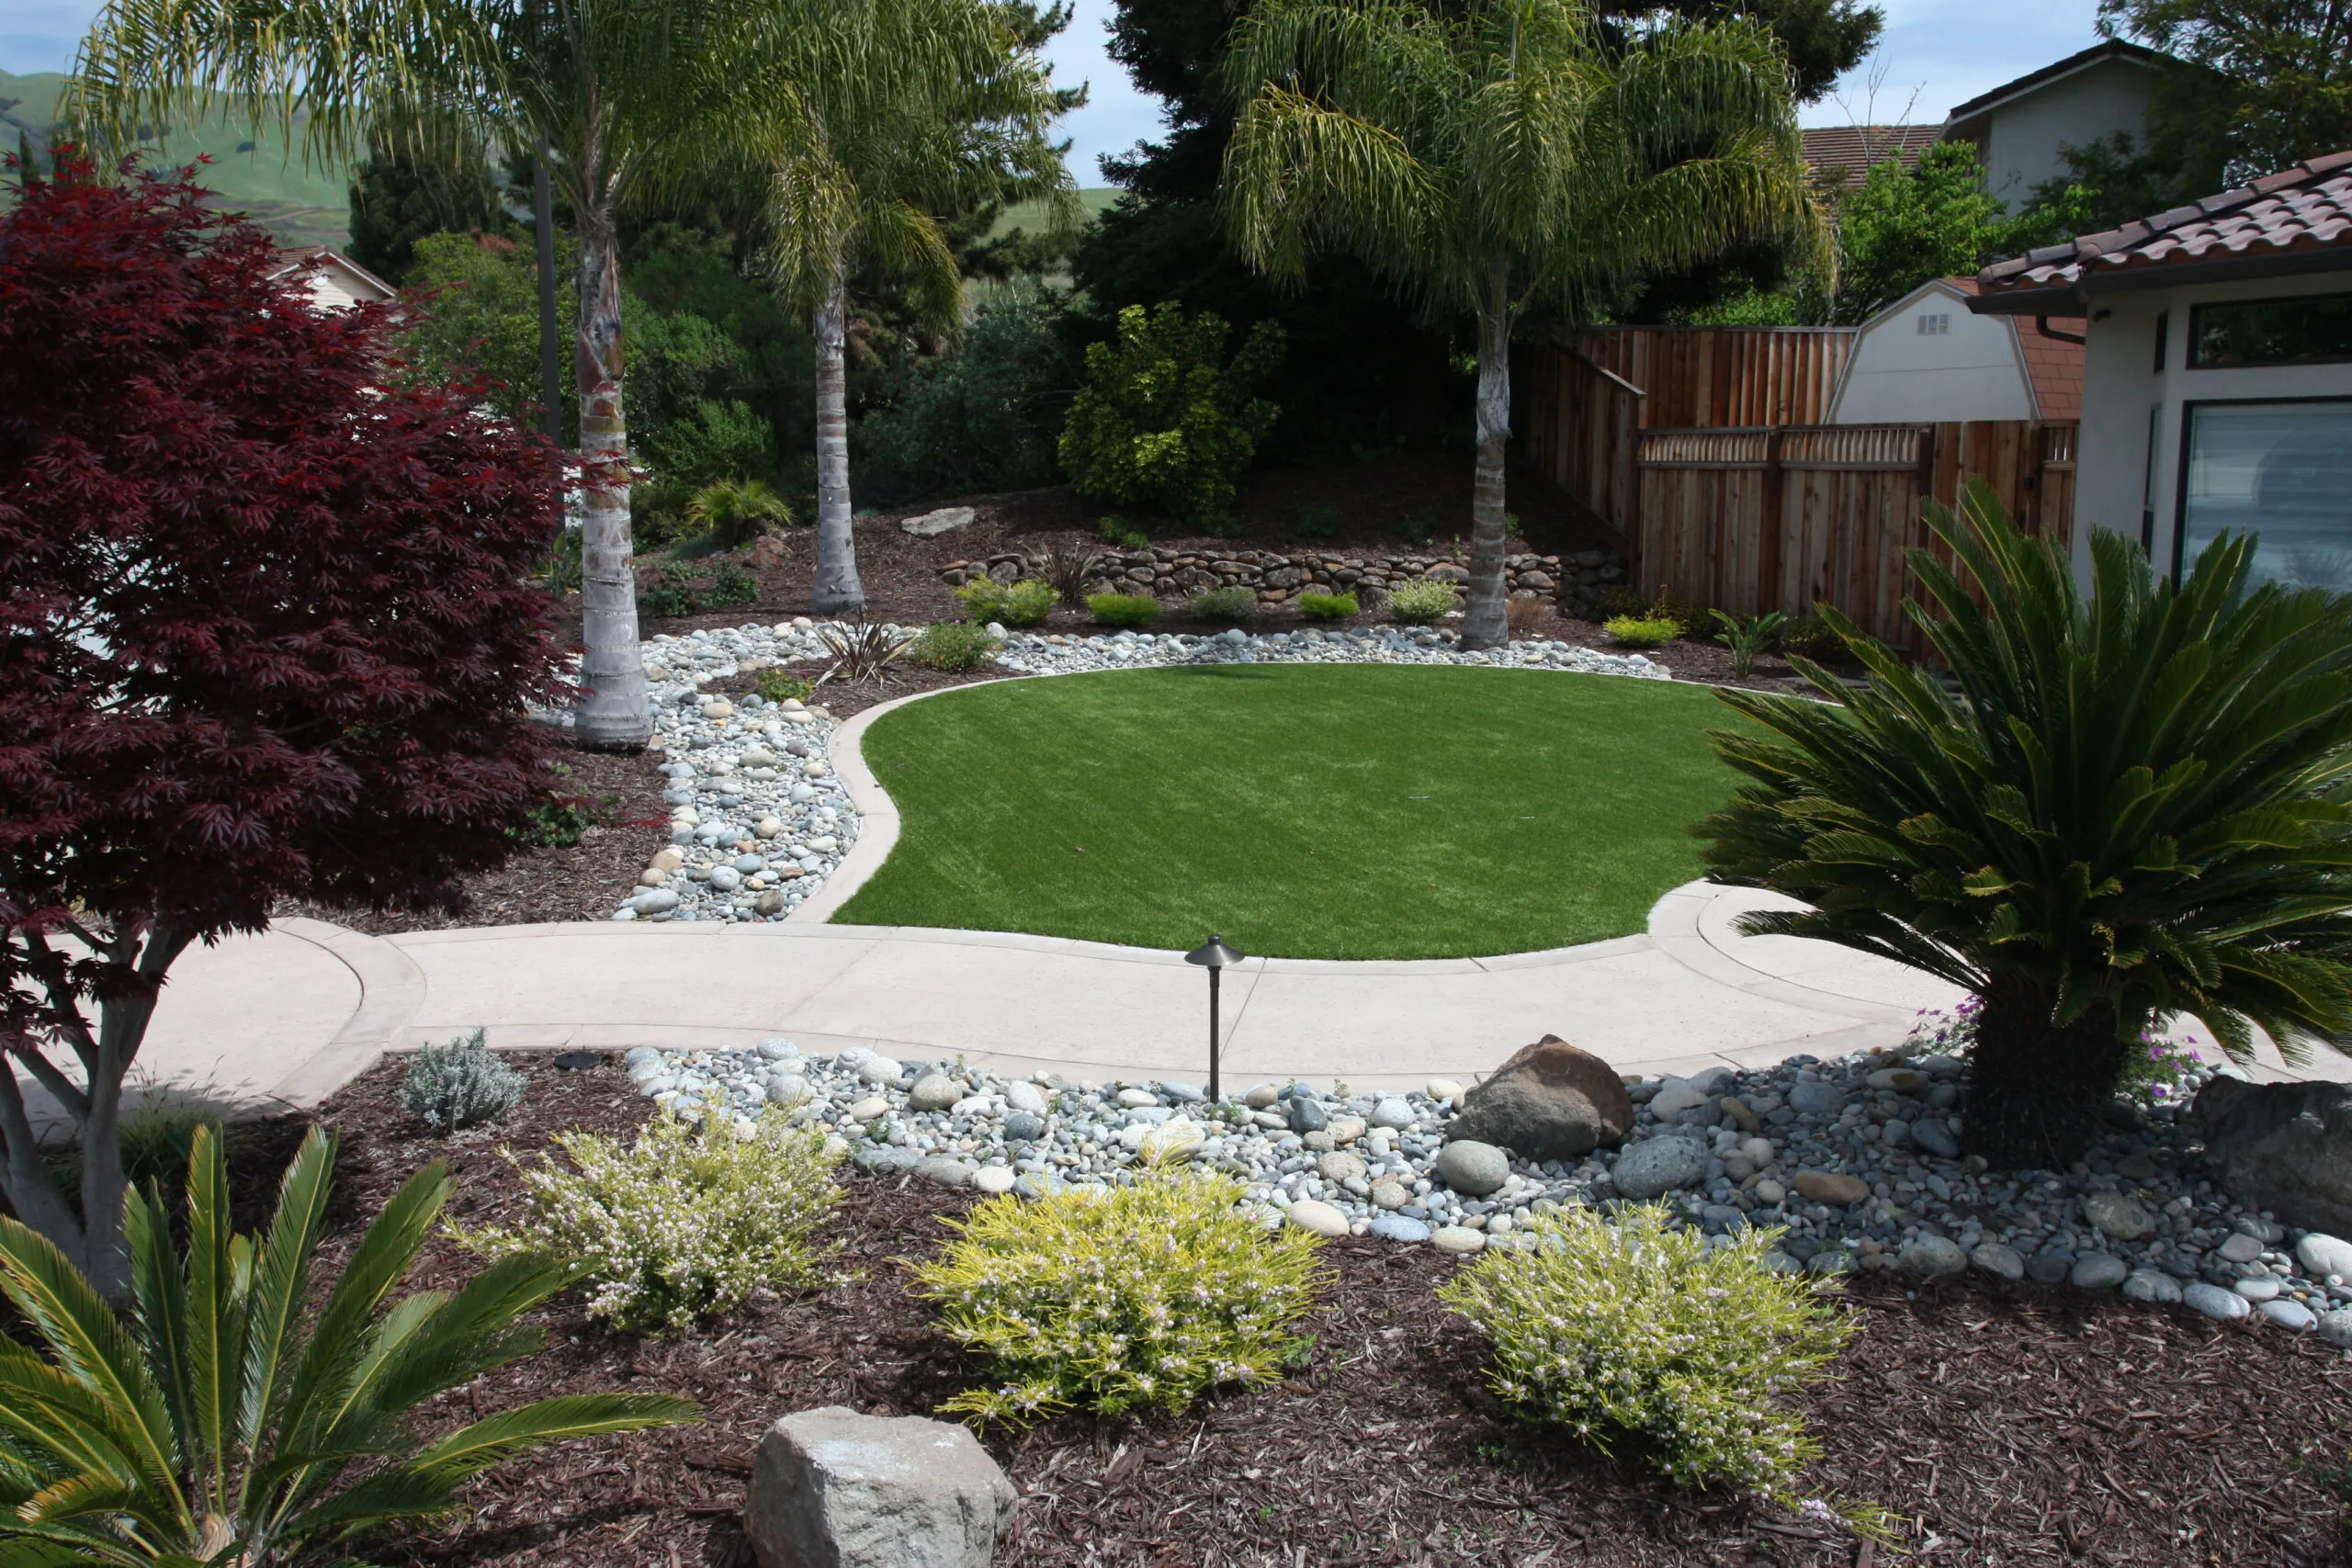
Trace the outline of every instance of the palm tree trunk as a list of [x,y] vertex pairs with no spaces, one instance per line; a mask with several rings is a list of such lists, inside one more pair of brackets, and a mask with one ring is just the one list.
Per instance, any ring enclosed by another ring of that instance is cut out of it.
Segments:
[[1487,306],[1478,312],[1476,418],[1477,450],[1473,504],[1472,553],[1460,646],[1468,651],[1507,645],[1505,555],[1507,536],[1505,464],[1510,428],[1509,358],[1510,321],[1506,289],[1498,277],[1491,288]]
[[1997,985],[1984,995],[1976,1027],[1962,1145],[1997,1169],[2040,1168],[2061,1172],[2084,1157],[2099,1133],[2102,1110],[2120,1086],[2128,1053],[2112,1012],[2098,1007],[2063,1028],[2054,1021],[2052,998],[2030,987]]
[[831,289],[814,314],[812,328],[816,344],[816,394],[818,482],[818,559],[810,600],[811,613],[825,615],[861,614],[865,602],[857,570],[850,491],[845,398],[846,276],[837,269]]
[[622,313],[614,216],[609,206],[582,208],[575,355],[582,483],[582,559],[583,655],[574,734],[579,745],[596,750],[636,750],[652,738],[651,708],[639,641],[630,519],[630,480],[623,396]]

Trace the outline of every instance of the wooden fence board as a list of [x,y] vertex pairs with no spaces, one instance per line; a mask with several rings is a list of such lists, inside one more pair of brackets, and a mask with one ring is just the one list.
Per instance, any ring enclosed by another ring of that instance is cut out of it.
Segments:
[[1816,423],[1826,419],[1836,385],[1859,333],[1852,328],[1708,328],[1626,327],[1589,329],[1574,336],[1573,350],[1643,391],[1645,427],[1718,427]]

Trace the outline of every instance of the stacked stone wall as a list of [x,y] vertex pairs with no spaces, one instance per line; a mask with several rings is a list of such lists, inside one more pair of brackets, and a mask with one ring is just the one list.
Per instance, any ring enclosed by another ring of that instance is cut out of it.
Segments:
[[[1353,592],[1376,599],[1397,583],[1420,580],[1464,583],[1469,575],[1464,558],[1397,556],[1369,558],[1284,554],[1248,549],[1216,552],[1153,547],[1132,550],[1106,548],[1099,558],[1101,590],[1179,600],[1205,590],[1236,586],[1250,589],[1262,604],[1280,605],[1306,592]],[[1589,615],[1603,592],[1625,581],[1624,561],[1615,551],[1598,549],[1559,555],[1514,554],[1506,558],[1506,586],[1513,597],[1551,597],[1571,615]],[[982,577],[1008,582],[1043,574],[1044,563],[1036,558],[1007,552],[950,563],[941,573],[944,582],[956,587]]]

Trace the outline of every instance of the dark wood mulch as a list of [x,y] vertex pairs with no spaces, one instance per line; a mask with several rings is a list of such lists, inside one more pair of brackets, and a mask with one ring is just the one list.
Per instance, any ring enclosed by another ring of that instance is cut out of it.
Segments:
[[[1117,1424],[1073,1416],[987,1440],[1024,1494],[1017,1540],[1000,1561],[1041,1568],[1424,1564],[1773,1565],[1834,1568],[1892,1562],[1897,1555],[1770,1508],[1681,1493],[1506,1415],[1484,1390],[1480,1342],[1430,1292],[1456,1265],[1427,1249],[1339,1243],[1329,1249],[1340,1280],[1312,1322],[1313,1364],[1281,1386],[1219,1398],[1181,1417]],[[2341,1506],[2304,1466],[2339,1458],[2352,1435],[2352,1365],[2311,1337],[2216,1325],[2182,1309],[2151,1311],[2103,1297],[1968,1279],[1913,1292],[1874,1275],[1846,1291],[1864,1326],[1832,1382],[1803,1398],[1826,1452],[1807,1484],[1902,1515],[1905,1551],[1929,1564],[2292,1565],[2352,1564]],[[548,1349],[456,1398],[438,1423],[556,1392],[621,1388],[684,1393],[704,1404],[703,1426],[574,1445],[496,1473],[475,1487],[471,1517],[446,1532],[379,1549],[378,1559],[417,1565],[691,1564],[745,1568],[739,1514],[752,1444],[776,1416],[829,1403],[885,1414],[922,1413],[977,1374],[908,1295],[901,1259],[931,1254],[967,1197],[888,1179],[854,1179],[840,1218],[852,1281],[805,1299],[762,1299],[692,1337],[631,1340],[559,1307]],[[321,1113],[343,1135],[338,1215],[344,1237],[424,1159],[447,1157],[458,1178],[454,1213],[472,1224],[505,1213],[516,1191],[496,1149],[537,1150],[566,1125],[622,1132],[644,1115],[615,1063],[571,1074],[524,1056],[532,1093],[509,1125],[440,1141],[406,1123],[391,1101],[398,1067],[379,1068]],[[248,1129],[238,1147],[238,1180],[254,1209],[300,1129],[290,1122]],[[447,1289],[468,1267],[462,1255],[436,1241],[414,1282]]]

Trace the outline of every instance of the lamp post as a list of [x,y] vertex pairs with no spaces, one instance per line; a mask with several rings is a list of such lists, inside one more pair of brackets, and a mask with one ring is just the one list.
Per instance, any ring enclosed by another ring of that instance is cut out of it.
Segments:
[[1220,1032],[1218,1018],[1220,974],[1223,967],[1241,961],[1244,955],[1224,944],[1220,936],[1212,933],[1206,943],[1186,955],[1186,963],[1206,967],[1209,973],[1210,1016],[1208,1098],[1212,1106],[1219,1101],[1219,1073]]

